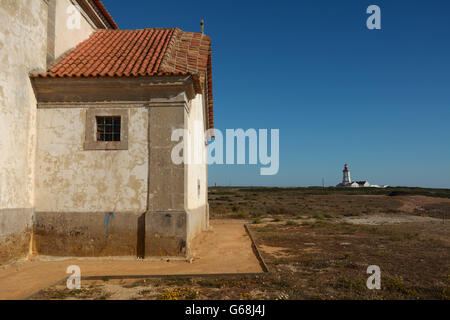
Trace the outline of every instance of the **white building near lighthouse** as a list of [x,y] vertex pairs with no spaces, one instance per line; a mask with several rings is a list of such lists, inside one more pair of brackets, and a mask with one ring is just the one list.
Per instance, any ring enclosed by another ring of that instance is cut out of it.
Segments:
[[381,187],[377,185],[372,185],[367,181],[366,180],[362,181],[352,181],[348,164],[345,164],[343,172],[343,178],[342,182],[335,186],[338,187],[347,187],[354,188],[367,187],[380,188],[384,188],[388,186],[383,186]]

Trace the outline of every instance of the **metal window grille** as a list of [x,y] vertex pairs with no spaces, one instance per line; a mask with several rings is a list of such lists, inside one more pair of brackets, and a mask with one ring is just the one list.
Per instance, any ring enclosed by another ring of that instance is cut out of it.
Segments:
[[97,141],[121,141],[121,116],[96,116],[97,130]]

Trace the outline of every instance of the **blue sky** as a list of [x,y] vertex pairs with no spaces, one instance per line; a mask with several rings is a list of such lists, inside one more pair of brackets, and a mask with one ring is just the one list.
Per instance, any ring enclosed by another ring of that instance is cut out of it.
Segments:
[[[280,170],[276,176],[260,176],[259,166],[213,165],[209,167],[209,183],[221,185],[320,186],[324,177],[326,186],[340,182],[344,163],[349,163],[353,179],[366,179],[375,184],[450,188],[450,0],[413,1],[395,0],[384,1],[374,0],[244,1],[169,1],[134,0],[130,1],[105,0],[104,3],[122,29],[132,29],[150,27],[178,27],[184,30],[198,32],[200,19],[205,18],[205,32],[213,38],[213,74],[215,121],[216,127],[224,131],[228,128],[280,129]],[[381,7],[382,30],[368,30],[366,26],[366,9],[371,3]]]

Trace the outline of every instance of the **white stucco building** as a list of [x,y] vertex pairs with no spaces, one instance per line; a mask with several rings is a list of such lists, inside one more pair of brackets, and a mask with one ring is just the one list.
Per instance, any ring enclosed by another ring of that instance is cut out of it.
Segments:
[[173,129],[193,130],[199,122],[202,134],[198,135],[200,157],[206,158],[206,138],[203,133],[213,127],[212,72],[211,65],[211,38],[203,33],[186,32],[176,28],[153,28],[138,30],[120,30],[100,0],[0,0],[0,149],[0,264],[35,253],[60,256],[188,256],[192,238],[208,227],[209,214],[206,160],[198,164],[173,164],[170,153],[178,141],[171,141]]

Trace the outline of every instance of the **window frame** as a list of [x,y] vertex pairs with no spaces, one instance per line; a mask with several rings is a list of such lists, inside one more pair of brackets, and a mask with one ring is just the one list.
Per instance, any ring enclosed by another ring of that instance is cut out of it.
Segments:
[[[92,109],[88,109],[86,113],[86,134],[84,148],[86,150],[128,150],[128,133],[129,111],[128,109],[120,109],[98,108],[94,108]],[[120,141],[97,141],[97,117],[120,117],[121,119]]]

